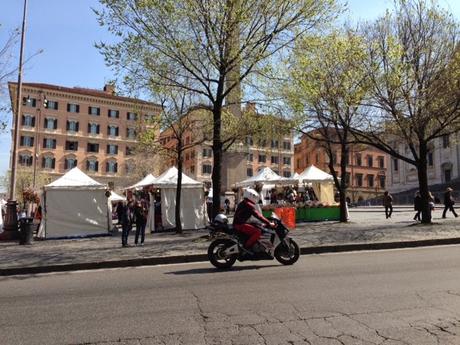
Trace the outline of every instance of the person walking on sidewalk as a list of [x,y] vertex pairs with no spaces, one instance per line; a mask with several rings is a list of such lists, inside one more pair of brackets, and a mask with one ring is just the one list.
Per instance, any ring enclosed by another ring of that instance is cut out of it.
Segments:
[[435,209],[435,199],[432,193],[430,191],[428,194],[429,209],[430,211],[430,215],[431,217],[432,213]]
[[138,201],[134,209],[134,214],[136,226],[135,239],[135,243],[136,247],[138,245],[139,235],[141,235],[141,240],[140,245],[143,246],[145,237],[145,230],[147,219],[147,210],[145,204],[145,202],[139,201]]
[[390,195],[388,191],[385,191],[384,194],[383,201],[383,205],[385,209],[385,211],[386,219],[391,218],[391,217],[393,210],[392,202],[393,200],[392,196]]
[[455,212],[454,207],[455,201],[452,196],[452,188],[448,187],[445,193],[444,194],[444,210],[442,216],[442,218],[446,218],[446,212],[449,210],[453,213],[455,217],[458,217],[458,214]]
[[416,213],[413,219],[416,220],[420,221],[421,219],[420,215],[422,211],[422,199],[420,193],[421,192],[416,192],[414,200],[414,209],[416,212]]

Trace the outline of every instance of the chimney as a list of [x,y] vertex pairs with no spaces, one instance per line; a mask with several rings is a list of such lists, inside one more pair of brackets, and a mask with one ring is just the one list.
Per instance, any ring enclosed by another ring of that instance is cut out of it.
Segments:
[[110,95],[114,95],[116,94],[115,89],[115,85],[113,84],[106,84],[103,89],[104,92]]

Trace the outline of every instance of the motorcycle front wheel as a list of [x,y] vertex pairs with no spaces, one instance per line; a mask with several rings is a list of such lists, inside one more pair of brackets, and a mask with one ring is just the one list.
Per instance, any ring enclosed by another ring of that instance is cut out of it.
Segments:
[[291,265],[295,263],[299,258],[300,254],[300,250],[299,247],[296,242],[292,239],[288,239],[288,243],[284,242],[279,245],[278,246],[275,250],[275,251],[274,255],[278,262],[279,262],[284,265]]
[[235,242],[228,239],[217,239],[211,243],[208,249],[208,258],[211,263],[217,268],[222,269],[228,269],[232,267],[235,262],[237,258],[236,254],[228,256],[225,255],[224,252],[226,249],[236,244]]

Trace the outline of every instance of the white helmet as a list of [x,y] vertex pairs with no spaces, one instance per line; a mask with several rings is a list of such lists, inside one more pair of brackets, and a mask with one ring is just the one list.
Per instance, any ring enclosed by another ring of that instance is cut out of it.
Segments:
[[259,202],[260,197],[259,195],[255,190],[251,188],[248,188],[244,190],[243,197],[250,200],[251,201],[256,204]]
[[224,224],[228,224],[228,218],[223,214],[219,214],[214,218],[214,222],[217,223]]

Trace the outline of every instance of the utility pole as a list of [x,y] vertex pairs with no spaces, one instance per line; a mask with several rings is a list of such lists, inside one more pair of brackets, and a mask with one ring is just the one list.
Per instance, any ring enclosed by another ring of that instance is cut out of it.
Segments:
[[13,141],[12,158],[11,171],[9,195],[6,212],[4,228],[4,232],[0,236],[0,240],[12,240],[18,237],[17,200],[15,200],[16,192],[16,179],[18,154],[17,150],[19,139],[19,129],[21,113],[22,97],[22,81],[23,59],[26,26],[27,4],[27,0],[24,0],[23,15],[20,49],[17,87],[15,112],[13,128]]

